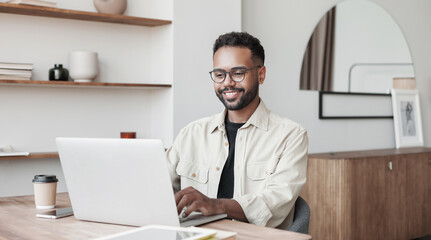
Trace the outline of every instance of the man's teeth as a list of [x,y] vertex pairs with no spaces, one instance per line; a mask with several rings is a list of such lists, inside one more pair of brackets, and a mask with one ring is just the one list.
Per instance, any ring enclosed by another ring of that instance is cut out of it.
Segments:
[[225,93],[227,96],[231,96],[237,93],[238,92],[227,92]]

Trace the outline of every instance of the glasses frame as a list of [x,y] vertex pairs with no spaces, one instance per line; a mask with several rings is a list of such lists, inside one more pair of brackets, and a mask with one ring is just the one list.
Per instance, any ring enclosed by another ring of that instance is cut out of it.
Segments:
[[[230,79],[235,82],[242,82],[245,78],[245,74],[249,71],[253,70],[257,68],[261,68],[263,66],[259,65],[257,65],[251,68],[246,69],[238,68],[233,68],[228,72],[220,70],[216,70],[224,72],[224,76],[223,80],[219,81],[214,80],[212,73],[216,71],[214,70],[209,72],[211,80],[216,83],[221,83],[225,81],[227,75],[229,75]],[[244,71],[244,75],[242,79],[240,80],[234,80],[232,77],[232,71],[236,71],[234,70],[240,70]]]

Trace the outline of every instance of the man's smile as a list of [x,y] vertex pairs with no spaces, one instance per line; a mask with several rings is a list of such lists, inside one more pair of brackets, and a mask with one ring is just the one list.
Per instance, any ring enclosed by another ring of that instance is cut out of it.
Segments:
[[237,98],[241,92],[242,91],[237,91],[237,90],[235,91],[227,91],[223,92],[223,94],[225,98],[226,99],[228,100]]
[[233,100],[239,97],[242,92],[244,92],[244,89],[224,89],[219,91],[219,93],[221,93],[225,99],[229,101],[229,100]]

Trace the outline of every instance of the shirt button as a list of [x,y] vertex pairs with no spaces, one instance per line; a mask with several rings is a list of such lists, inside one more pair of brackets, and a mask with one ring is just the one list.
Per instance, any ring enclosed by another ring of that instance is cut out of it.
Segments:
[[216,171],[219,171],[220,169],[220,167],[216,167]]
[[196,173],[193,173],[191,176],[194,178],[195,176],[196,178]]
[[223,145],[228,146],[228,142],[224,142],[226,143]]

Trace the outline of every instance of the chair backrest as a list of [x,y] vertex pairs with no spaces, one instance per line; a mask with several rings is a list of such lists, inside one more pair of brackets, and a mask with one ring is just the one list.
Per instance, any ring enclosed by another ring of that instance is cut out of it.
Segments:
[[295,208],[294,217],[292,225],[287,230],[292,231],[301,233],[308,234],[309,223],[310,217],[310,210],[309,206],[305,200],[301,197],[299,195],[295,203]]

